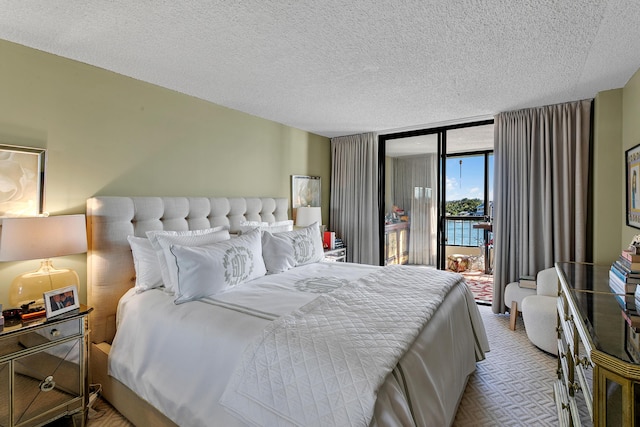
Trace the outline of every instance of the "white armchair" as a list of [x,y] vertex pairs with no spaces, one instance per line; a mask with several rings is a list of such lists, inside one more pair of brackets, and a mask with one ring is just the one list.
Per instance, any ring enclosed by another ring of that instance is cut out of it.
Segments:
[[529,296],[536,295],[536,289],[520,287],[519,282],[512,282],[507,285],[505,289],[504,296],[505,305],[509,308],[510,318],[510,329],[515,331],[516,327],[517,318],[522,309],[522,301]]
[[559,289],[559,279],[555,268],[549,268],[538,272],[536,279],[536,294],[525,297],[522,301],[522,313],[526,332],[528,337],[532,343],[541,349],[549,353],[557,354],[557,301]]

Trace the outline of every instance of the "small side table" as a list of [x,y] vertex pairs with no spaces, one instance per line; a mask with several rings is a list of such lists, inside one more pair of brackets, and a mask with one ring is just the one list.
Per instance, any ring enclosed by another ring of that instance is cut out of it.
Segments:
[[5,324],[0,333],[0,399],[3,403],[0,407],[0,426],[41,425],[66,415],[71,415],[75,426],[85,426],[88,397],[88,379],[87,375],[88,359],[88,315],[93,309],[81,304],[80,308],[51,319],[41,318],[14,324]]
[[324,261],[341,262],[346,262],[347,248],[345,247],[343,248],[329,249],[325,249],[324,254]]

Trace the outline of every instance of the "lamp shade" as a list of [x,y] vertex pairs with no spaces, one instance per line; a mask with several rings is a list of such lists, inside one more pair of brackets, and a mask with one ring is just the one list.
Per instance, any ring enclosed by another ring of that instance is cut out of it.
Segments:
[[305,227],[317,222],[319,226],[322,225],[322,213],[320,207],[298,207],[296,215],[296,226],[301,227]]
[[9,218],[3,219],[0,235],[0,261],[15,261],[37,259],[45,259],[55,257],[82,253],[87,251],[86,225],[84,214],[68,215],[44,217],[31,217]]

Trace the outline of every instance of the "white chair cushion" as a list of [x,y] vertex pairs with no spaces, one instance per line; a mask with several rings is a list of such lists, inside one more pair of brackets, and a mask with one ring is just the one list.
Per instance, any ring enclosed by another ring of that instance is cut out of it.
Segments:
[[554,267],[539,271],[536,277],[537,289],[537,294],[540,295],[552,296],[557,297],[558,295],[559,284],[559,280],[556,269]]
[[512,282],[507,285],[505,289],[504,296],[504,302],[507,307],[511,308],[512,302],[517,302],[518,310],[523,311],[522,307],[522,303],[523,299],[529,296],[536,295],[536,290],[528,288],[521,288],[517,282]]
[[553,354],[557,354],[557,333],[556,329],[557,323],[557,297],[553,297],[540,295],[534,295],[523,298],[522,305],[522,311],[525,328],[528,338],[534,345],[547,352]]

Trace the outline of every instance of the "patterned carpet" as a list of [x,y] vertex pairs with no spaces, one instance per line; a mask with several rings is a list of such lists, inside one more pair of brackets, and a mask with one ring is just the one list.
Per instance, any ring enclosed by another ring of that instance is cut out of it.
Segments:
[[493,275],[484,273],[483,271],[477,270],[470,270],[459,273],[464,276],[467,283],[470,287],[476,301],[481,304],[491,305],[493,294]]
[[[494,315],[488,306],[478,305],[489,337],[491,349],[485,360],[477,364],[477,370],[470,378],[453,425],[455,427],[477,426],[482,427],[507,426],[549,426],[558,424],[552,388],[555,377],[556,358],[538,349],[527,339],[522,319],[518,319],[516,332],[509,330],[509,315]],[[94,406],[98,412],[89,419],[88,427],[127,427],[132,425],[123,418],[107,403],[99,397]]]
[[477,370],[470,378],[453,425],[458,427],[475,426],[483,427],[504,426],[550,426],[559,424],[553,396],[553,385],[557,363],[557,358],[538,349],[528,340],[521,317],[517,319],[517,330],[512,332],[509,328],[509,315],[494,315],[489,306],[478,305],[488,336],[491,350],[486,356],[485,360],[477,363]]

